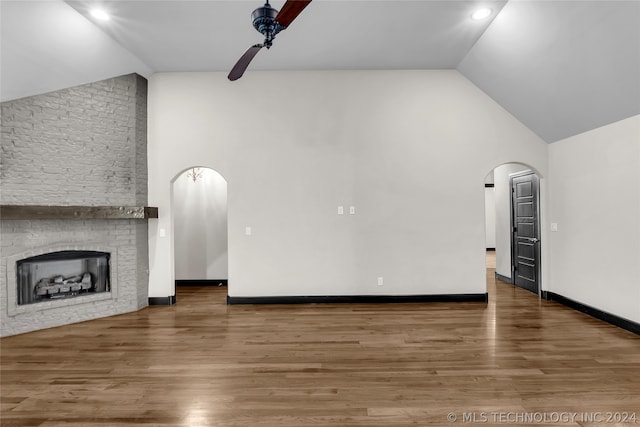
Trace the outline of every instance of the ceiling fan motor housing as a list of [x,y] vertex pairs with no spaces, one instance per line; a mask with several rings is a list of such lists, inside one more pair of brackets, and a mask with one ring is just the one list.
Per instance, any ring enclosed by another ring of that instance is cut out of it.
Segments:
[[259,7],[252,12],[253,27],[265,37],[264,46],[268,48],[272,45],[272,41],[277,33],[284,29],[275,19],[279,11],[270,6],[267,2],[263,7]]

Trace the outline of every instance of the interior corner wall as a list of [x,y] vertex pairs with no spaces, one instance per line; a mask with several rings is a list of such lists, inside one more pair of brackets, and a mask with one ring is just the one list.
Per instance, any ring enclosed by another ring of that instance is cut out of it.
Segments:
[[[194,164],[210,167],[221,173],[228,183],[229,296],[365,295],[417,295],[486,293],[484,178],[496,166],[513,160],[525,163],[546,174],[548,145],[455,70],[401,71],[249,72],[238,82],[229,82],[224,73],[161,73],[152,75],[149,86],[149,204],[159,207],[160,218],[149,225],[150,297],[174,295],[173,249],[171,231],[170,181],[179,173]],[[345,214],[337,215],[338,206],[344,206]],[[384,286],[377,286],[379,276],[384,278]]]
[[550,222],[558,223],[558,231],[550,233],[551,279],[550,290],[578,302],[636,322],[640,322],[640,116],[636,116],[551,144],[549,150]]

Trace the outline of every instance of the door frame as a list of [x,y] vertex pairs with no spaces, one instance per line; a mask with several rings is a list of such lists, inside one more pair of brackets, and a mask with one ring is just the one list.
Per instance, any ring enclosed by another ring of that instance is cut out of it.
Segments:
[[[183,284],[198,286],[210,286],[215,285],[220,286],[220,282],[225,283],[227,287],[227,295],[228,297],[229,268],[229,259],[228,255],[229,251],[229,235],[228,231],[229,223],[229,215],[228,202],[229,198],[228,189],[229,185],[228,179],[215,168],[211,166],[203,165],[193,165],[179,171],[171,180],[169,184],[170,192],[169,191],[170,209],[170,238],[171,268],[172,276],[171,287],[173,294],[173,300],[172,304],[176,304],[176,290],[179,281]],[[225,196],[227,204],[225,215],[225,219],[227,224],[227,238],[225,243],[227,251],[227,279],[181,280],[176,280],[175,234],[176,214],[175,201],[176,197],[175,194],[176,190],[175,185],[177,180],[192,169],[205,169],[213,172],[225,181],[227,188],[225,192]]]
[[536,269],[536,278],[537,294],[540,298],[542,294],[541,285],[542,265],[540,215],[541,217],[540,196],[540,179],[534,170],[527,170],[515,173],[509,175],[510,201],[510,232],[511,254],[511,283],[516,287],[516,272],[515,268],[516,264],[516,246],[514,228],[515,227],[514,220],[515,213],[514,212],[515,207],[513,201],[513,179],[524,176],[532,175],[534,186],[534,197],[536,205],[535,218],[536,237],[537,241],[535,245]]

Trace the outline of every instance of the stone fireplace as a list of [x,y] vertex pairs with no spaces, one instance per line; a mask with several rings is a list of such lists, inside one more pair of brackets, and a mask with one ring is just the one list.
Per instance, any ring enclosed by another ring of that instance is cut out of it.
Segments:
[[46,94],[4,102],[1,106],[0,233],[0,315],[2,336],[21,333],[134,311],[148,305],[148,219],[157,217],[157,211],[147,207],[146,112],[147,81],[140,76],[132,74]]

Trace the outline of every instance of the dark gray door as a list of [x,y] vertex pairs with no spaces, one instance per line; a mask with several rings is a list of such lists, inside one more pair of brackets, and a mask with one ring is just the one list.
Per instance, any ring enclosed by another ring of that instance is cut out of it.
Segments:
[[538,177],[531,172],[524,172],[510,177],[512,196],[512,276],[515,285],[535,293],[539,293],[540,250],[539,245],[538,202]]

